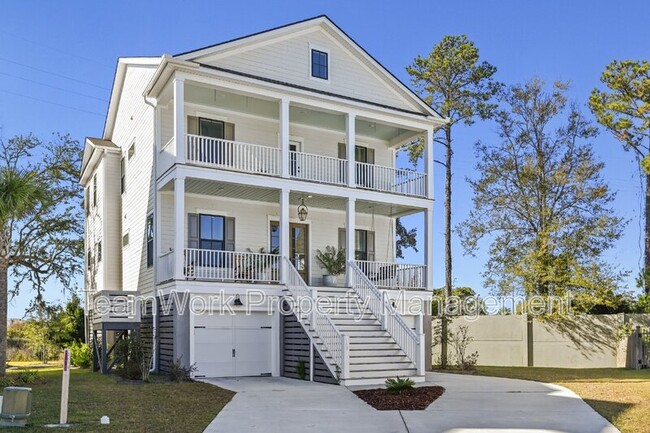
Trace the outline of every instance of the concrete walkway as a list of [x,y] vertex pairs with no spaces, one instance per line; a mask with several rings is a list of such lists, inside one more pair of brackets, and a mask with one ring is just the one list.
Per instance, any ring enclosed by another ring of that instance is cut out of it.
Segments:
[[232,401],[224,408],[207,428],[204,433],[256,433],[260,432],[279,433],[327,432],[384,433],[543,433],[618,433],[619,431],[593,410],[574,393],[560,386],[509,379],[434,373],[427,373],[427,381],[424,385],[440,385],[446,389],[446,393],[424,411],[377,411],[358,398],[345,387],[320,384],[283,378],[208,379],[204,381],[238,392]]

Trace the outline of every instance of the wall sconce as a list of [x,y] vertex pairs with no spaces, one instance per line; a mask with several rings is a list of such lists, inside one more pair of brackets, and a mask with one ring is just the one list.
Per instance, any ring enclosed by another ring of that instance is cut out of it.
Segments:
[[241,300],[239,295],[237,295],[233,302],[233,305],[236,306],[243,306],[243,304]]
[[300,221],[304,221],[307,219],[308,213],[308,208],[305,204],[304,202],[304,198],[301,198],[301,203],[298,207],[297,209],[298,215]]

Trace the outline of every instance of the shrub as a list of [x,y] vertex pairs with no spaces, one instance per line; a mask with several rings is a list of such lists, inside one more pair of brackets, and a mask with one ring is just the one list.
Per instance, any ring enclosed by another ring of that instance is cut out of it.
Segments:
[[451,342],[455,350],[456,362],[457,367],[462,370],[473,370],[477,363],[479,355],[476,351],[470,354],[467,354],[467,348],[471,342],[475,339],[468,334],[469,330],[468,326],[459,326],[458,331],[452,334]]
[[120,375],[127,379],[148,381],[152,362],[152,355],[150,350],[144,346],[139,336],[135,334],[131,334],[126,338],[118,342],[115,349],[117,355],[120,359],[120,364],[122,368]]
[[181,382],[191,380],[191,375],[197,370],[196,363],[189,366],[185,366],[182,362],[182,357],[174,361],[170,367],[168,374],[169,379],[175,382]]
[[25,348],[13,347],[7,347],[7,359],[10,361],[16,362],[39,361],[37,357],[33,353],[30,349]]
[[385,381],[385,385],[388,392],[399,394],[403,394],[406,391],[412,389],[415,384],[415,382],[408,378],[399,378],[399,376],[395,378],[390,378]]
[[18,382],[28,385],[36,383],[39,378],[39,373],[35,370],[27,368],[22,369],[17,373],[16,378]]
[[300,360],[297,365],[296,368],[296,372],[301,380],[305,380],[306,378],[306,365],[304,360]]
[[73,365],[82,368],[89,368],[92,364],[92,351],[89,345],[85,343],[73,342],[71,346],[69,347],[70,351],[70,360]]
[[10,386],[15,386],[16,384],[14,377],[10,376],[0,376],[0,388],[2,388]]

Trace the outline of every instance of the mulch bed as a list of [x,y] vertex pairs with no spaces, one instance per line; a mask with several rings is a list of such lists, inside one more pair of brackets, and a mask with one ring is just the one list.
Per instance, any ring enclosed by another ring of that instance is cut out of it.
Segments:
[[406,390],[401,393],[390,392],[385,389],[374,389],[353,391],[357,396],[373,407],[378,410],[424,410],[434,401],[444,393],[445,389],[439,386],[425,386],[423,387],[416,387],[409,390]]

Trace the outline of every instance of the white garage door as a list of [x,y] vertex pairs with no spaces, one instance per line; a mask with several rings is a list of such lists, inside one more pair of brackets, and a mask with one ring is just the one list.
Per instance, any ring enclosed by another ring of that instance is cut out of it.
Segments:
[[247,315],[243,314],[231,315],[195,315],[194,334],[194,361],[197,367],[196,376],[213,377],[252,376],[272,374],[272,334],[271,329],[272,317],[264,312]]

